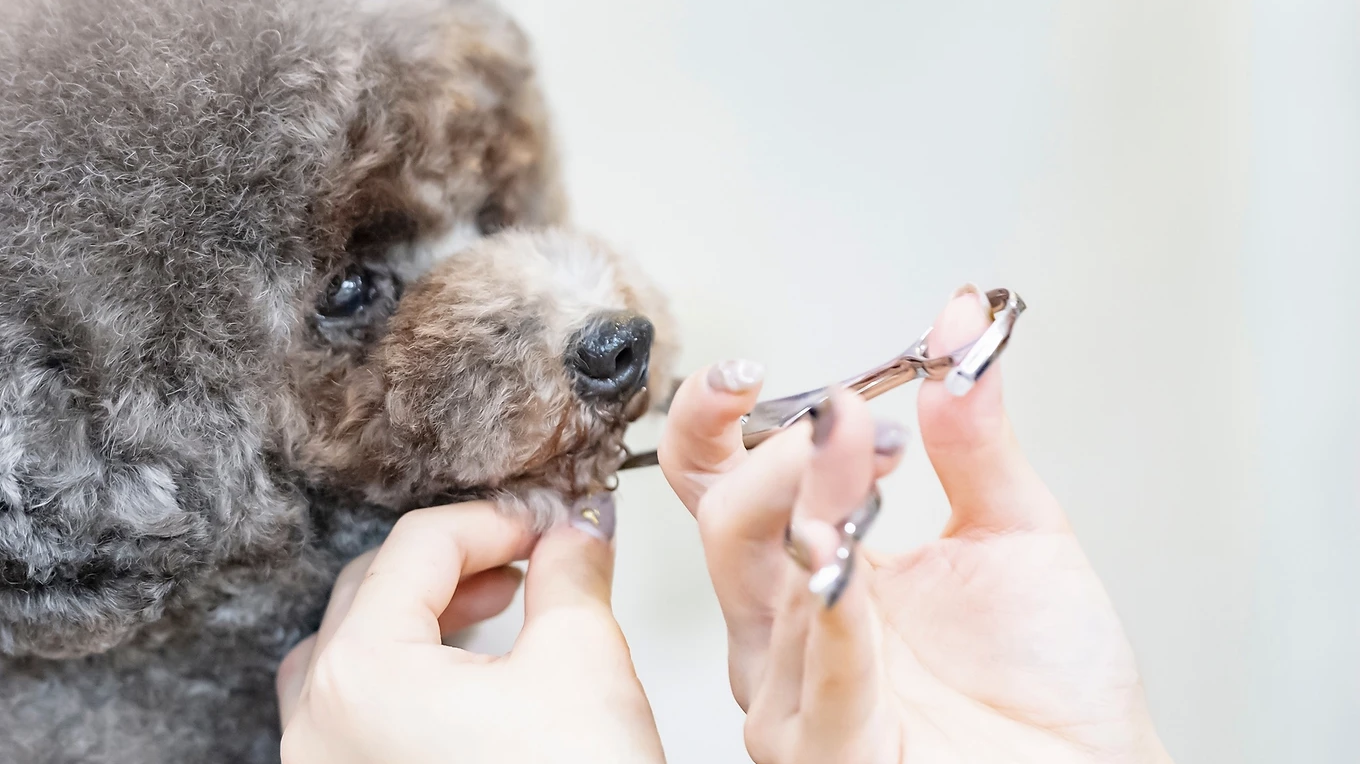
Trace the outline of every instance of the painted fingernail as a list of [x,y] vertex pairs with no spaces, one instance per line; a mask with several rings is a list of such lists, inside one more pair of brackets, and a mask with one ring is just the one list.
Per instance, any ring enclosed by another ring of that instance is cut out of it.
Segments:
[[765,369],[762,365],[753,361],[737,359],[720,362],[711,367],[707,376],[708,385],[716,390],[737,394],[748,392],[753,389],[763,381]]
[[881,512],[882,502],[881,494],[876,484],[870,491],[864,502],[841,521],[840,528],[843,534],[856,542],[862,540]]
[[976,284],[969,282],[960,287],[953,292],[950,297],[951,301],[965,295],[974,295],[982,309],[990,314],[991,309],[989,300]]
[[881,456],[893,457],[901,453],[906,446],[910,431],[905,426],[890,420],[879,420],[875,423],[874,446],[875,453]]
[[610,491],[581,498],[571,507],[570,520],[571,525],[607,543],[613,539],[616,525],[616,512],[614,496]]
[[809,416],[813,422],[812,443],[817,446],[822,446],[827,442],[835,426],[836,415],[833,398],[828,397],[809,411]]
[[837,550],[838,561],[822,566],[809,580],[809,591],[821,600],[824,608],[829,609],[835,606],[847,587],[853,568],[853,554],[849,547],[843,546]]

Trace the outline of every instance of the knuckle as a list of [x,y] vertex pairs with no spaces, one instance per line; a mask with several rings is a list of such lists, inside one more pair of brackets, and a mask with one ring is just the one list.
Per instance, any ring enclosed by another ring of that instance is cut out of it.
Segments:
[[763,718],[753,713],[748,716],[743,728],[743,737],[745,746],[754,764],[771,764],[778,760],[778,748],[776,736],[771,733],[770,724]]
[[342,586],[347,584],[357,586],[357,582],[361,579],[371,563],[376,552],[370,551],[355,557],[345,564],[337,578],[335,589],[339,590]]
[[279,670],[280,674],[286,670],[294,670],[305,662],[315,643],[317,635],[313,634],[301,640],[288,651],[280,663]]
[[440,516],[439,507],[426,507],[413,510],[402,515],[393,526],[392,535],[400,531],[404,533],[418,532],[423,528],[431,524],[434,519]]
[[[733,697],[741,711],[749,716],[751,709],[756,686],[759,680],[744,660],[738,657],[733,649],[729,648],[728,672],[729,682]],[[729,635],[729,646],[733,640]]]
[[577,637],[586,643],[607,644],[622,641],[622,634],[608,606],[601,603],[579,603],[568,607],[559,607],[544,615],[544,620],[551,626],[554,633]]
[[302,725],[294,723],[284,729],[280,743],[280,758],[281,764],[310,764],[313,758],[312,746],[308,738],[309,734]]
[[315,635],[301,641],[286,653],[280,663],[276,672],[280,686],[304,670],[308,662],[315,643]]
[[461,503],[419,508],[408,512],[401,516],[394,525],[393,534],[399,529],[405,533],[418,534],[441,533],[452,533],[457,536],[457,531],[466,527],[477,518],[495,517],[499,514],[494,504],[484,501],[474,501]]
[[724,482],[714,486],[699,500],[696,517],[702,538],[722,538],[732,535],[740,526],[738,507],[735,507],[731,495],[730,484]]
[[336,579],[332,587],[330,598],[331,602],[340,602],[352,600],[356,594],[362,582],[366,578],[369,569],[368,560],[361,564],[356,560],[347,564]]

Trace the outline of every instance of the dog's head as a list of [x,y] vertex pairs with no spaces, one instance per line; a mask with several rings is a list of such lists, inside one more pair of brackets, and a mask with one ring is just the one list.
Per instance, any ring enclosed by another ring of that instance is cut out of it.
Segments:
[[[0,653],[64,657],[102,651],[163,614],[195,581],[234,588],[223,568],[259,570],[294,556],[309,512],[352,499],[399,511],[444,498],[489,495],[528,497],[536,510],[604,487],[617,464],[624,427],[669,391],[673,333],[661,298],[632,266],[602,243],[567,229],[558,171],[525,40],[504,15],[479,0],[26,0],[8,5],[0,54],[0,442]],[[341,548],[367,537],[341,521],[329,530]]]
[[297,396],[310,421],[297,453],[300,465],[326,483],[361,489],[369,500],[399,506],[496,488],[518,493],[540,486],[569,498],[601,490],[622,459],[623,429],[662,398],[655,386],[669,382],[671,328],[661,298],[627,262],[594,238],[551,229],[509,231],[461,245],[450,245],[448,235],[393,242],[366,255],[357,253],[313,294],[304,340],[291,355]]
[[316,203],[316,275],[302,290],[300,330],[289,354],[294,393],[307,421],[292,449],[300,467],[325,485],[360,491],[368,500],[399,506],[489,490],[527,497],[538,486],[569,498],[602,489],[621,460],[623,429],[652,405],[662,403],[671,386],[672,327],[662,298],[635,267],[599,239],[567,231],[557,166],[524,40],[511,24],[473,4],[453,4],[456,11],[433,9],[418,24],[386,17],[381,28],[396,36],[382,81],[345,128],[346,142]]
[[599,240],[570,231],[546,113],[524,35],[500,10],[481,0],[264,0],[222,4],[189,0],[31,0],[0,38],[0,61],[11,76],[0,109],[4,151],[0,156],[0,339],[15,410],[71,432],[19,427],[23,465],[0,473],[0,498],[22,506],[74,493],[47,449],[88,443],[88,459],[113,465],[160,463],[184,503],[223,491],[242,506],[291,505],[291,500],[242,497],[240,484],[265,492],[291,492],[298,478],[312,488],[401,510],[439,499],[494,493],[526,496],[539,487],[569,499],[604,487],[618,465],[625,425],[669,393],[673,332],[662,299],[631,264]]

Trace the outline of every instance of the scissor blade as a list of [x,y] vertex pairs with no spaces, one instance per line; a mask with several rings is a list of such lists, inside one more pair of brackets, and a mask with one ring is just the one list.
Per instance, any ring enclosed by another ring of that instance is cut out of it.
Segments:
[[658,454],[655,450],[632,455],[627,458],[618,469],[622,470],[659,465]]

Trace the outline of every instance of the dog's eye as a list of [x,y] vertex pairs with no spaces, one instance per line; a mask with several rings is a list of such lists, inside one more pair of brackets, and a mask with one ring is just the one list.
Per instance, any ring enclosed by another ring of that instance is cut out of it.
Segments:
[[371,274],[363,269],[354,269],[345,274],[332,284],[327,294],[318,307],[318,312],[323,316],[329,318],[345,318],[355,316],[371,303],[376,293]]

